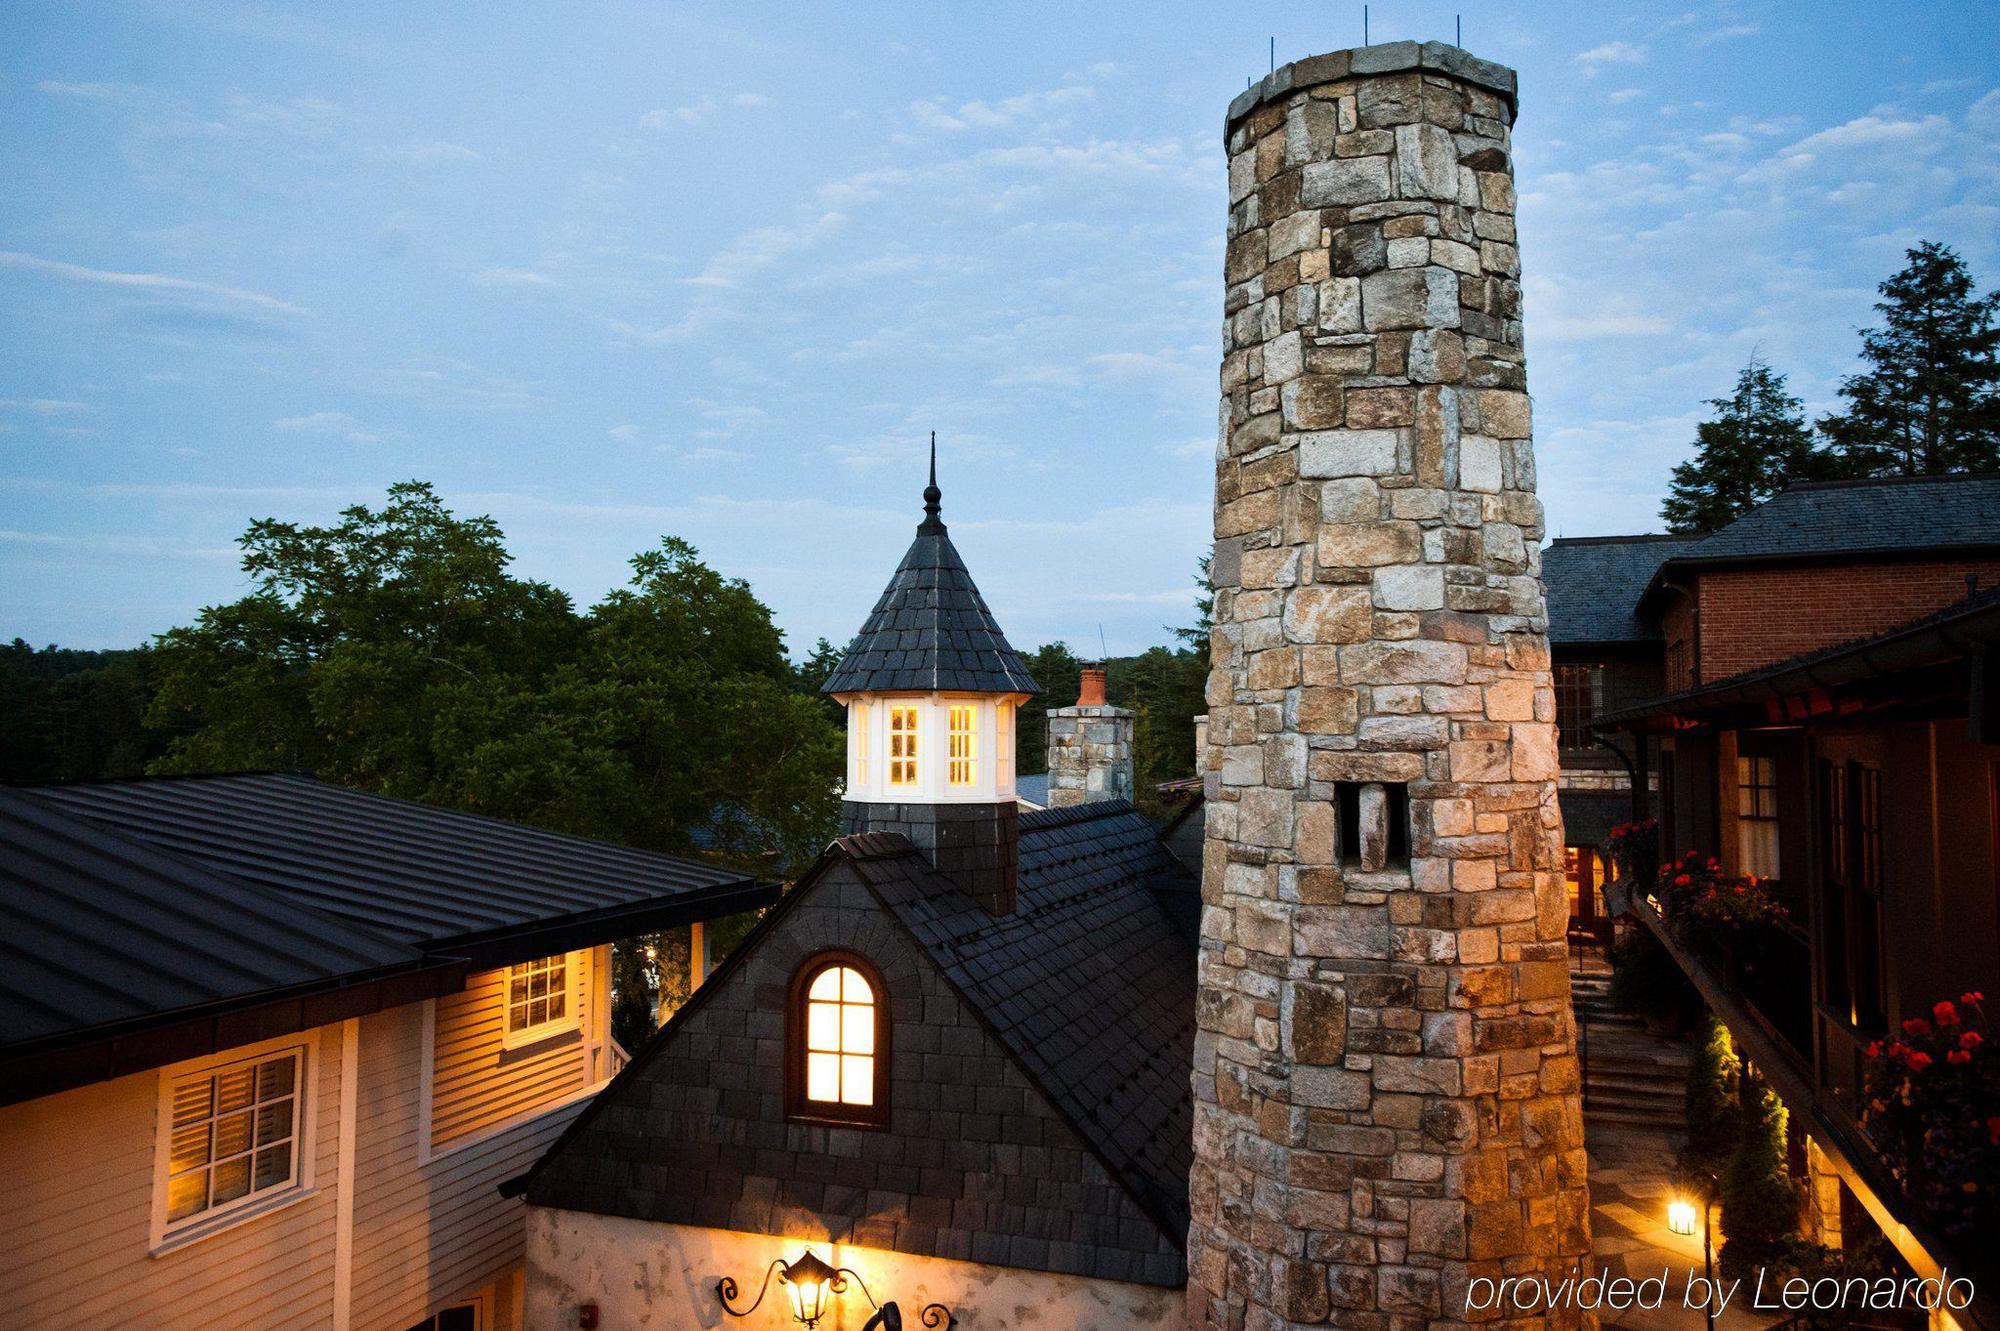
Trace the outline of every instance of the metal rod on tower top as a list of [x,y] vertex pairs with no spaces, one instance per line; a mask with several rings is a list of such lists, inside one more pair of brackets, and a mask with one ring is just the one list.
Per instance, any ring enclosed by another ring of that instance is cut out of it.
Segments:
[[1364,46],[1369,45],[1369,6],[1364,3]]
[[1463,49],[1462,15],[1455,15],[1455,45]]
[[1275,36],[1270,37],[1270,68],[1271,72],[1275,73]]

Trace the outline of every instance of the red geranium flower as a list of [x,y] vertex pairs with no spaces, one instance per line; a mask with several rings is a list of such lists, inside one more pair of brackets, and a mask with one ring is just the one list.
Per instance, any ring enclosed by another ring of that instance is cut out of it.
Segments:
[[1943,1000],[1934,1005],[1932,1012],[1937,1025],[1942,1028],[1958,1024],[1959,1018],[1955,1005],[1948,1000]]
[[1870,1058],[1878,1058],[1881,1053],[1881,1046],[1879,1041],[1872,1041],[1866,1046],[1865,1053]]
[[1961,995],[1959,1002],[1969,1005],[1977,1004],[1983,1001],[1983,993],[1979,991],[1969,991]]
[[1973,1050],[1983,1043],[1982,1037],[1976,1032],[1967,1030],[1959,1038],[1960,1047],[1967,1050]]
[[1902,1023],[1902,1028],[1905,1033],[1913,1036],[1928,1035],[1931,1030],[1930,1024],[1922,1018],[1909,1018]]
[[1949,1063],[1956,1064],[1962,1064],[1971,1062],[1971,1054],[1961,1049],[1956,1049],[1948,1052],[1946,1056]]
[[1910,1054],[1906,1063],[1912,1072],[1920,1072],[1932,1064],[1933,1060],[1928,1054],[1918,1051]]
[[1690,876],[1686,873],[1681,873],[1674,878],[1674,885],[1685,887],[1691,882]]

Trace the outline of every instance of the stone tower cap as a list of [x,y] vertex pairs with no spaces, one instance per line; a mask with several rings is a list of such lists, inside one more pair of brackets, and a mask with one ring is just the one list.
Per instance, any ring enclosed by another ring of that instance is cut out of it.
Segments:
[[1320,84],[1356,76],[1419,70],[1451,76],[1502,96],[1511,115],[1517,111],[1517,75],[1513,69],[1473,56],[1450,43],[1404,41],[1347,49],[1302,59],[1282,66],[1239,95],[1230,103],[1225,122],[1225,138],[1242,118],[1266,102]]

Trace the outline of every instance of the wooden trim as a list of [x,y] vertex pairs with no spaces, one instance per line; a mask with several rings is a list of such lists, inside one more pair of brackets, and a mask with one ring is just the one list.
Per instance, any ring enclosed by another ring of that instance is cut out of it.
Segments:
[[[316,1195],[314,1171],[317,1142],[319,1085],[318,1030],[311,1030],[164,1067],[159,1071],[152,1172],[148,1249],[150,1256],[158,1257]],[[170,1226],[167,1221],[168,1172],[172,1134],[174,1087],[177,1080],[242,1062],[256,1061],[294,1050],[299,1054],[294,1107],[294,1180],[287,1186],[259,1196],[253,1192],[224,1210],[205,1212]]]
[[437,1002],[433,999],[424,1002],[420,1017],[419,1091],[417,1113],[417,1165],[422,1166],[429,1164],[432,1158],[433,1120],[433,1105],[435,1085]]
[[340,1089],[333,1301],[333,1331],[349,1331],[351,1323],[355,1196],[355,1160],[357,1133],[359,1058],[359,1019],[352,1018],[343,1023],[341,1042]]
[[[890,991],[879,969],[864,956],[846,949],[825,949],[810,956],[796,968],[790,985],[785,1015],[786,1117],[791,1120],[854,1128],[887,1129],[890,1124],[892,1008]],[[870,985],[875,1001],[875,1052],[873,1056],[873,1104],[869,1106],[836,1105],[806,1099],[806,1013],[809,985],[825,970],[835,965],[849,967],[859,972]]]

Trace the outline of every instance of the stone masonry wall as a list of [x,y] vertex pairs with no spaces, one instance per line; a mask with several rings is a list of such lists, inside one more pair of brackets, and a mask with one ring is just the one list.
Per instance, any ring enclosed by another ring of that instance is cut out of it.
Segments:
[[[1328,1323],[1378,1331],[1499,1319],[1466,1306],[1472,1277],[1569,1273],[1588,1253],[1585,1157],[1567,976],[1557,761],[1521,328],[1510,166],[1514,74],[1443,45],[1404,43],[1325,55],[1282,68],[1231,106],[1223,419],[1216,478],[1215,623],[1205,772],[1207,807],[1189,1293],[1192,1324],[1255,1329]],[[1520,1320],[1521,1325],[1577,1325],[1575,1311]]]
[[1048,711],[1047,757],[1049,776],[1049,807],[1067,807],[1093,801],[1119,799],[1130,801],[1134,794],[1134,713],[1114,706],[1078,706]]

